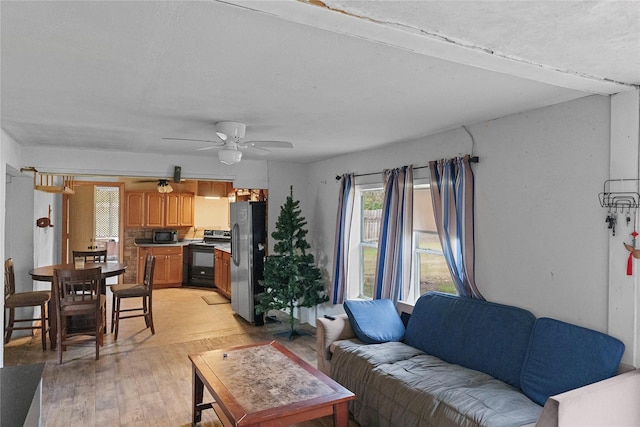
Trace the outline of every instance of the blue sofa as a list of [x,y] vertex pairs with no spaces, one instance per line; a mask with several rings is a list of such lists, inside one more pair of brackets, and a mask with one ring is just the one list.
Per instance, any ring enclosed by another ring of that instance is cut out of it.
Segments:
[[548,413],[543,413],[543,407],[552,397],[594,383],[601,383],[616,375],[624,349],[623,342],[605,334],[549,318],[535,318],[530,312],[516,307],[432,292],[424,295],[416,302],[405,326],[395,306],[388,300],[344,302],[346,315],[337,315],[334,320],[317,319],[318,368],[355,393],[356,398],[350,405],[350,411],[361,426],[416,426],[425,427],[462,426],[524,426],[559,425],[558,406],[550,403]]

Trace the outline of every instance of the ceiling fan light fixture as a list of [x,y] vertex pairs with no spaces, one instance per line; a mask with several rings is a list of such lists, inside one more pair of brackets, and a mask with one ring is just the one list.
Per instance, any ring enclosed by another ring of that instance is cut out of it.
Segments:
[[242,156],[242,152],[236,149],[223,148],[218,151],[218,157],[220,162],[224,164],[231,165],[235,164],[241,161]]
[[167,180],[159,180],[157,185],[157,189],[159,193],[169,193],[173,191],[172,187]]

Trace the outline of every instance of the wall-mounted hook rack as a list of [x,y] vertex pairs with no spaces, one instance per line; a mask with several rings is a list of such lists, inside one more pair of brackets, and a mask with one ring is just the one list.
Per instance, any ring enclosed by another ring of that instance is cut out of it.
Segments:
[[632,191],[612,191],[612,183],[616,183],[633,182],[640,183],[640,179],[612,179],[604,181],[603,192],[599,193],[600,206],[619,212],[635,212],[640,206],[640,193]]

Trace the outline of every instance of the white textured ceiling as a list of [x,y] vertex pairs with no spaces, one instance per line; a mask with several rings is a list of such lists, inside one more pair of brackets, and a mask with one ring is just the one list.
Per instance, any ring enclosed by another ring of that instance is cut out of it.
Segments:
[[415,138],[428,134],[597,93],[616,93],[640,84],[640,3],[633,1],[497,2],[419,1],[326,1],[325,6],[296,1],[99,2],[95,1],[0,2],[1,28],[0,91],[2,128],[20,144],[174,154],[215,155],[215,151],[195,151],[205,143],[168,141],[162,137],[214,139],[213,123],[226,119],[247,122],[247,140],[291,140],[295,149],[274,149],[267,159],[310,161]]

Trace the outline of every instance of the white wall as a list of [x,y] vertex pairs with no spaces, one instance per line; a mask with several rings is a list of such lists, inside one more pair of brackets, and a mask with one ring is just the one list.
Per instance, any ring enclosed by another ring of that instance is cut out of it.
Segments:
[[[618,224],[616,236],[609,234],[609,327],[609,333],[622,339],[627,345],[624,362],[640,367],[640,315],[638,307],[640,307],[640,275],[638,271],[640,264],[637,260],[633,261],[633,276],[626,275],[626,269],[629,252],[624,248],[623,243],[633,243],[630,234],[633,230],[633,224],[626,225],[625,215],[618,214]],[[623,191],[640,192],[640,142],[640,90],[613,95],[611,105],[612,117],[611,134],[610,179],[615,180],[625,179],[625,181],[611,182],[606,191]],[[630,215],[631,219],[636,221],[636,228],[640,229],[637,216]]]
[[225,165],[219,162],[214,152],[210,155],[198,155],[170,156],[142,153],[122,153],[114,151],[107,151],[79,149],[42,148],[24,147],[21,153],[27,164],[20,166],[33,166],[40,171],[53,172],[61,174],[83,174],[113,176],[126,176],[155,177],[164,176],[168,178],[173,178],[174,166],[178,165],[182,167],[182,179],[189,179],[196,178],[233,181],[235,188],[267,188],[268,182],[267,161],[246,159],[235,165]]
[[[610,97],[592,96],[578,100],[468,126],[475,139],[474,154],[480,156],[480,163],[473,166],[476,180],[476,274],[478,286],[486,299],[530,309],[536,316],[547,316],[608,332],[608,231],[604,222],[605,212],[598,204],[598,195],[609,172]],[[470,137],[462,128],[411,142],[314,163],[309,167],[309,196],[312,201],[310,221],[314,246],[322,263],[331,267],[338,191],[335,175],[347,172],[366,173],[407,164],[424,165],[430,160],[471,153]],[[340,310],[327,304],[319,312]]]
[[[9,135],[4,130],[0,130],[0,233],[0,237],[5,244],[0,245],[0,259],[4,262],[5,259],[12,256],[12,247],[14,244],[12,240],[7,238],[7,231],[5,225],[7,218],[7,210],[11,211],[8,215],[9,221],[16,225],[12,229],[11,233],[18,233],[18,225],[23,223],[16,224],[12,207],[6,203],[7,192],[8,182],[13,180],[13,177],[8,177],[8,174],[18,175],[21,161],[21,149]],[[23,230],[22,239],[27,244],[32,244],[32,239],[31,228],[28,227]],[[5,313],[4,306],[4,285],[0,291],[2,298],[0,298],[0,307],[2,307],[2,312],[0,316],[3,326]],[[3,348],[0,348],[0,367],[4,366],[3,363]],[[32,214],[30,211],[25,217],[30,218]],[[28,194],[24,196],[28,201],[30,197]]]
[[[14,269],[16,285],[16,292],[25,292],[33,290],[33,284],[28,273],[33,267],[33,229],[36,223],[32,221],[34,212],[33,185],[33,179],[24,175],[7,164],[6,187],[6,200],[11,201],[6,205],[5,216],[5,258],[12,258],[14,263]],[[36,310],[32,307],[16,309],[16,318],[34,318],[40,315],[39,309]],[[31,331],[24,330],[13,331],[12,338],[30,335]],[[25,324],[17,324],[17,326],[25,326]]]

